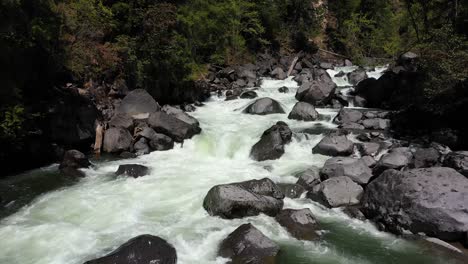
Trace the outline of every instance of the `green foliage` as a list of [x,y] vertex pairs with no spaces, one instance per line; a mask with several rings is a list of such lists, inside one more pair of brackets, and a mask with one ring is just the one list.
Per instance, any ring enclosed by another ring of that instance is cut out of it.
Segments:
[[2,111],[4,111],[0,117],[1,122],[0,123],[0,139],[10,139],[17,140],[22,131],[23,124],[25,120],[25,111],[23,106],[19,105],[15,105],[7,108]]

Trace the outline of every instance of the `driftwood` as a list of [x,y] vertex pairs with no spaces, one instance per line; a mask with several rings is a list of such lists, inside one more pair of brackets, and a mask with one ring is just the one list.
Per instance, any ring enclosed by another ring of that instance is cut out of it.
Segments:
[[290,67],[287,73],[288,78],[291,74],[299,58],[297,55],[292,62]]
[[98,123],[96,127],[96,134],[94,148],[94,152],[97,157],[99,157],[101,152],[101,149],[103,141],[103,135],[104,129],[102,125],[103,124]]

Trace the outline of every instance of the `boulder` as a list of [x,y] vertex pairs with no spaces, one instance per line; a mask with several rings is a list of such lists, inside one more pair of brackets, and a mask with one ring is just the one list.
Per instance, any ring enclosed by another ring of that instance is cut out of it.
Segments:
[[127,151],[123,151],[125,152],[120,153],[119,157],[123,159],[132,159],[137,157],[138,156],[134,153]]
[[354,106],[357,107],[365,107],[367,104],[367,100],[364,98],[360,96],[356,95],[354,98]]
[[363,185],[367,184],[373,176],[372,171],[363,160],[345,157],[335,157],[326,161],[323,167],[320,172],[322,178],[327,179],[344,176],[348,177],[358,184]]
[[439,151],[434,148],[418,148],[414,153],[414,167],[417,168],[423,168],[434,167],[440,165],[439,162],[440,156]]
[[328,104],[331,100],[335,93],[336,85],[326,71],[322,70],[315,70],[312,78],[312,80],[303,82],[299,89],[297,91],[296,96],[296,100],[310,103],[315,106],[323,106]]
[[70,169],[88,168],[91,164],[85,154],[77,150],[70,150],[66,151],[60,164],[59,169],[72,168]]
[[351,123],[356,123],[360,121],[363,117],[363,115],[361,111],[351,109],[347,108],[342,108],[334,120],[334,122],[338,124]]
[[380,160],[377,162],[376,166],[376,170],[378,173],[382,172],[387,169],[400,169],[407,166],[411,163],[413,156],[413,155],[409,149],[404,147],[399,147],[401,148],[397,148],[390,150],[390,152],[382,156]]
[[188,139],[201,132],[201,128],[195,124],[190,124],[181,120],[173,115],[170,115],[163,112],[158,112],[151,114],[148,120],[148,124],[157,132],[167,135],[177,142],[181,142],[186,139]]
[[290,142],[292,137],[292,132],[286,123],[279,121],[273,126],[264,132],[260,140],[253,146],[251,150],[250,155],[253,159],[259,161],[279,159],[284,153],[284,146]]
[[390,120],[388,119],[377,118],[373,118],[371,119],[367,119],[362,122],[363,126],[367,129],[384,130],[386,130],[390,128]]
[[362,212],[359,206],[348,206],[343,208],[343,213],[344,213],[350,217],[353,218],[363,221],[367,220],[366,219],[365,215]]
[[337,177],[329,179],[315,186],[312,191],[307,192],[307,197],[326,206],[331,208],[336,207],[346,206],[359,204],[361,198],[363,193],[363,188],[348,177],[342,176],[344,177]]
[[376,165],[377,162],[373,157],[369,156],[364,156],[360,159],[366,164],[367,167],[372,168]]
[[182,110],[178,108],[167,105],[165,105],[162,109],[162,111],[169,115],[171,115],[184,122],[190,125],[199,127],[199,123],[198,120],[186,113]]
[[147,139],[143,137],[142,137],[134,144],[133,148],[136,153],[136,155],[145,155],[151,153],[150,148],[148,145]]
[[287,78],[287,75],[281,67],[277,67],[271,72],[271,76],[276,79],[281,80],[283,80]]
[[347,78],[348,76],[348,80],[351,85],[355,86],[360,82],[368,78],[366,71],[362,68],[359,68],[354,71],[349,73],[348,72]]
[[104,151],[110,153],[114,153],[131,150],[133,144],[133,140],[132,136],[128,130],[121,128],[109,128],[104,132],[103,149]]
[[285,196],[285,197],[293,199],[300,198],[301,195],[306,191],[303,186],[302,186],[298,184],[278,183],[277,185],[281,191]]
[[151,128],[150,127],[146,127],[136,134],[137,137],[142,137],[146,138],[151,149],[157,151],[163,151],[171,149],[174,147],[174,141],[169,137],[163,134],[157,133]]
[[334,75],[334,77],[337,77],[338,78],[346,76],[346,75],[347,74],[342,71],[340,71],[340,72]]
[[434,168],[416,169],[405,171],[387,170],[367,186],[363,199],[363,210],[367,217],[383,224],[391,231],[398,233],[405,229],[415,233],[424,233],[445,240],[460,240],[468,228],[468,179],[453,169],[441,167],[432,167]]
[[156,112],[160,110],[160,106],[158,104],[150,94],[146,91],[142,89],[135,89],[127,94],[124,98],[120,104],[116,109],[116,114],[122,113],[126,114],[130,116]]
[[347,139],[346,135],[329,135],[325,137],[314,147],[312,152],[315,154],[320,154],[330,156],[348,156],[352,154],[354,150],[354,143]]
[[444,166],[453,168],[462,174],[468,177],[468,151],[458,151],[456,152],[451,152],[445,157],[444,162]]
[[241,100],[242,99],[253,99],[259,96],[257,94],[255,91],[246,91],[244,92],[240,95]]
[[314,166],[305,171],[298,174],[298,179],[297,184],[302,186],[308,191],[312,190],[314,186],[315,186],[321,182],[320,174],[319,172],[319,168],[318,168]]
[[278,92],[283,93],[288,93],[289,92],[289,88],[288,88],[285,86],[281,87],[278,89]]
[[165,264],[177,264],[177,256],[175,248],[170,244],[160,237],[149,235],[141,235],[128,241],[115,250],[111,253],[103,257],[85,262],[85,264],[148,264],[152,263]]
[[289,209],[284,209],[275,217],[276,221],[282,226],[294,237],[300,240],[313,240],[319,237],[316,232],[318,228],[318,224],[310,209],[303,209],[299,210]]
[[271,240],[251,224],[243,224],[235,230],[225,239],[221,243],[218,253],[220,257],[232,259],[227,263],[238,264],[244,263],[257,264],[269,264],[278,263],[277,257],[280,250],[280,248],[275,242]]
[[294,106],[292,110],[288,116],[288,119],[300,120],[307,121],[314,121],[318,119],[319,115],[319,113],[315,110],[314,106],[308,103],[304,102],[299,102],[294,105]]
[[259,115],[265,115],[279,113],[285,113],[285,112],[279,102],[276,101],[270,98],[266,97],[267,98],[262,98],[258,99],[254,102],[247,106],[243,113]]
[[334,69],[334,65],[332,63],[326,62],[322,62],[318,65],[320,65],[320,68],[327,70],[328,69]]
[[369,156],[373,157],[377,155],[379,152],[381,148],[380,144],[375,142],[362,142],[364,143],[360,143],[357,145],[360,152],[362,156]]
[[353,64],[350,60],[346,59],[344,61],[344,66],[353,66]]
[[261,213],[271,216],[275,216],[282,209],[284,196],[279,187],[267,178],[259,180],[254,180],[243,182],[220,185],[215,186],[210,189],[203,202],[203,206],[210,215],[217,216],[227,219],[241,218],[249,216],[255,216]]
[[134,125],[133,118],[128,115],[125,113],[118,113],[113,116],[109,122],[109,127],[123,128],[130,131],[133,129]]
[[135,178],[141,177],[149,174],[149,168],[145,166],[136,164],[126,164],[124,165],[120,165],[118,169],[115,174],[119,176],[120,175],[126,175]]

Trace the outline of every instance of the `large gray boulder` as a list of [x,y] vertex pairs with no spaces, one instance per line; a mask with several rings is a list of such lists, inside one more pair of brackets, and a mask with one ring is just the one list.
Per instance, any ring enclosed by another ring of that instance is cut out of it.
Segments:
[[297,184],[303,186],[306,190],[310,191],[315,186],[321,182],[320,171],[318,167],[313,166],[305,171],[298,174],[297,173],[298,179]]
[[137,89],[128,93],[124,98],[120,104],[116,109],[116,114],[123,113],[131,116],[156,112],[160,110],[160,106],[158,104],[150,94],[146,91],[142,89]]
[[303,240],[313,240],[319,237],[316,232],[318,228],[318,223],[310,210],[311,209],[303,209],[299,210],[289,209],[284,209],[275,217],[276,221],[282,226],[293,236],[298,239]]
[[258,142],[252,147],[250,155],[253,159],[259,161],[279,159],[284,153],[284,146],[290,142],[292,137],[292,132],[286,123],[280,121],[276,124],[264,132],[259,142]]
[[181,142],[186,139],[188,139],[201,132],[201,128],[196,124],[190,124],[181,120],[175,116],[162,112],[157,112],[149,115],[148,123],[156,132],[164,134],[170,137],[177,142]]
[[280,250],[280,248],[275,242],[271,240],[251,224],[243,224],[234,231],[225,239],[221,243],[218,253],[220,257],[232,259],[227,263],[238,264],[248,263],[251,264],[269,264],[278,263],[277,257]]
[[177,256],[175,248],[170,244],[160,237],[149,235],[141,235],[128,241],[115,250],[111,253],[103,257],[85,262],[85,264],[148,264],[152,263],[165,264],[177,264]]
[[445,158],[444,162],[444,166],[445,166],[453,168],[458,171],[462,174],[468,177],[468,151],[458,151],[456,152],[450,152]]
[[348,156],[352,154],[354,150],[354,143],[347,139],[346,135],[329,135],[325,137],[314,147],[312,152],[315,154],[320,154],[330,156]]
[[292,110],[288,116],[288,119],[300,120],[307,121],[314,121],[318,119],[319,115],[319,113],[315,110],[314,106],[306,102],[299,102],[294,105],[294,106]]
[[328,74],[325,70],[315,70],[313,75],[313,79],[309,81],[303,82],[299,89],[297,91],[296,96],[296,100],[310,103],[315,106],[323,106],[329,103],[335,93],[336,85]]
[[271,216],[275,216],[282,208],[284,195],[276,184],[266,178],[259,180],[254,180],[243,182],[220,185],[215,186],[211,188],[204,199],[203,206],[210,215],[218,216],[226,219],[241,218],[249,216],[255,216],[261,213]]
[[195,126],[199,126],[199,124],[198,120],[186,113],[182,110],[173,106],[165,105],[162,109],[162,111],[169,115],[171,115],[184,122],[189,124],[190,125]]
[[461,239],[463,234],[468,230],[468,179],[453,169],[441,167],[425,168],[406,171],[387,170],[367,186],[362,203],[364,211],[367,217],[384,224],[390,231],[399,232],[405,229],[415,233],[423,232],[430,236],[434,236],[444,240],[456,240]]
[[103,149],[104,151],[110,153],[115,153],[124,151],[131,150],[133,144],[133,140],[132,136],[128,130],[121,128],[109,128],[104,132]]
[[361,198],[363,193],[363,188],[348,177],[343,176],[329,179],[315,186],[312,191],[307,192],[307,197],[328,207],[334,208],[335,207],[347,206],[359,204]]
[[285,113],[285,112],[279,102],[276,101],[270,98],[266,97],[267,98],[262,98],[258,99],[246,107],[246,109],[242,112],[248,114],[261,115],[265,115],[279,113]]
[[372,171],[362,159],[357,159],[345,157],[335,157],[326,161],[323,167],[320,172],[322,177],[325,179],[328,179],[338,177],[347,176],[355,182],[361,185],[364,185],[368,183],[372,177]]

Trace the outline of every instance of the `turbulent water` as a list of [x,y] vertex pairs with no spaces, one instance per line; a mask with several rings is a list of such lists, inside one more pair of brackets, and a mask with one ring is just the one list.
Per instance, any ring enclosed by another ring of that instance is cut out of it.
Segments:
[[[200,121],[203,133],[167,152],[156,152],[131,160],[97,161],[92,169],[85,170],[87,177],[72,185],[42,195],[0,222],[0,264],[76,264],[108,253],[129,239],[141,234],[153,234],[168,240],[177,250],[179,263],[188,264],[225,263],[225,259],[217,258],[217,247],[221,240],[241,224],[251,222],[266,235],[280,244],[282,249],[280,263],[380,263],[450,263],[449,257],[377,230],[372,224],[349,218],[338,209],[329,210],[304,198],[295,200],[285,199],[285,208],[310,208],[321,224],[322,239],[313,243],[295,240],[272,218],[264,215],[234,220],[226,220],[209,216],[202,206],[203,198],[211,187],[218,184],[268,177],[277,182],[293,183],[297,180],[293,175],[313,165],[321,166],[328,157],[312,154],[311,149],[324,136],[299,133],[307,128],[316,127],[323,129],[336,127],[330,122],[337,112],[330,109],[317,109],[322,117],[321,122],[303,122],[288,120],[286,113],[261,116],[241,114],[242,109],[252,100],[244,99],[229,101],[214,97],[192,114]],[[274,161],[258,162],[249,159],[250,147],[257,142],[262,132],[280,120],[287,122],[293,131],[297,132],[282,158]],[[284,81],[264,80],[262,86],[257,92],[260,97],[268,96],[280,101],[288,113],[296,102],[294,95],[298,85],[289,79]],[[141,163],[151,168],[151,175],[142,178],[114,177],[114,173],[120,164]],[[282,86],[290,87],[289,93],[283,94],[276,90]],[[345,79],[334,79],[340,87],[348,86]],[[332,76],[341,70],[351,71],[352,67],[329,71]],[[378,77],[381,69],[369,74]],[[49,173],[57,167],[42,169]]]

